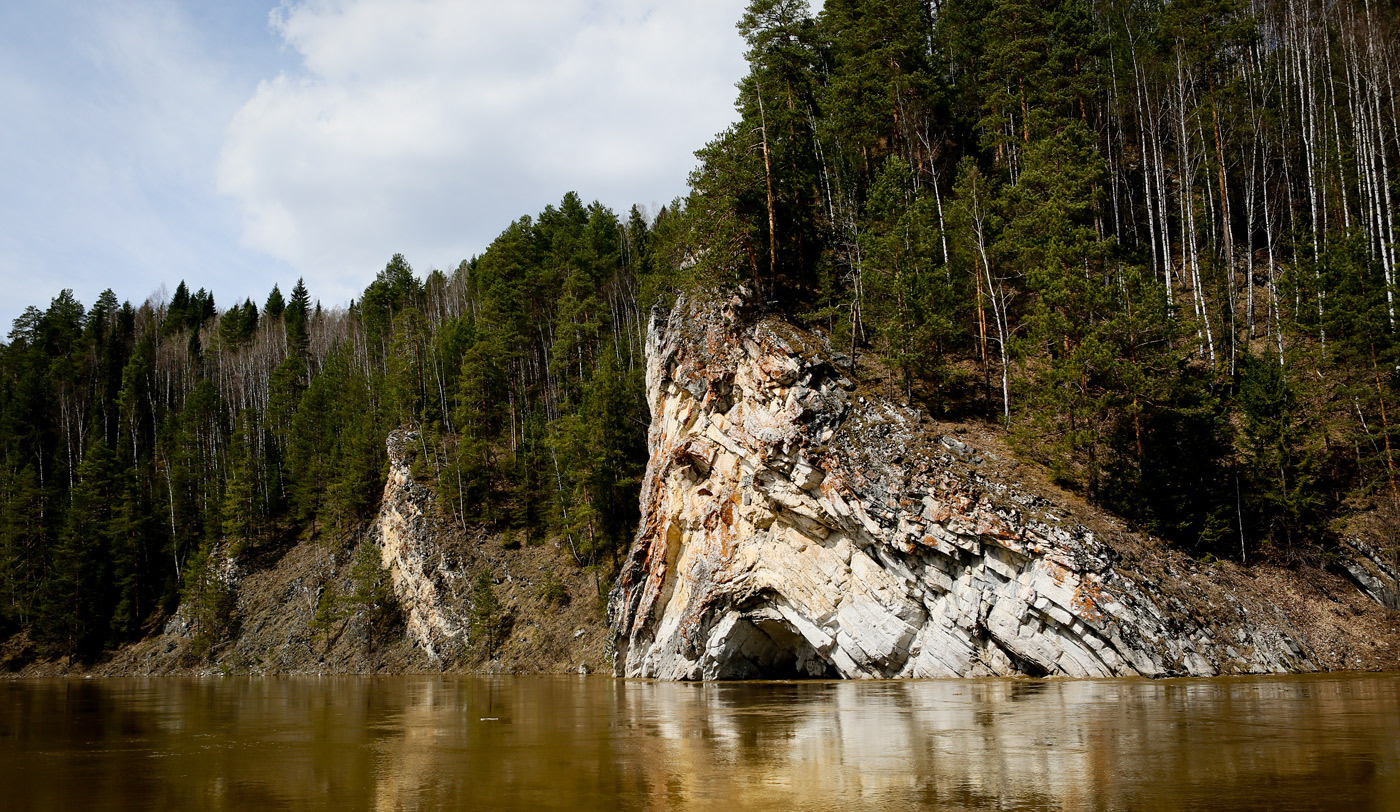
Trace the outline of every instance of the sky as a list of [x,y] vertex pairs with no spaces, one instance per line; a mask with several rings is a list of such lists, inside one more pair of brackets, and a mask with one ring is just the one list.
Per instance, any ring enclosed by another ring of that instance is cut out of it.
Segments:
[[734,84],[744,72],[743,42],[735,28],[745,0],[532,0],[522,3],[439,0],[47,0],[0,4],[0,341],[27,304],[43,308],[65,287],[89,306],[106,287],[134,304],[172,292],[180,281],[212,290],[221,309],[250,297],[260,306],[275,283],[285,292],[302,276],[313,296],[331,307],[355,297],[395,253],[403,253],[420,276],[480,253],[513,219],[535,214],[570,191],[624,213],[636,202],[651,212],[685,191],[694,151],[734,120]]

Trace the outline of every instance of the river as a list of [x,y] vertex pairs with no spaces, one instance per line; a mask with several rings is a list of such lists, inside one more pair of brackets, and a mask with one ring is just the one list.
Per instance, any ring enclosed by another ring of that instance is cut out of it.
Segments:
[[416,677],[238,678],[0,681],[0,810],[421,810],[425,809],[558,810],[1064,810],[1400,810],[1400,674],[1163,680],[1007,680],[670,684],[591,677]]

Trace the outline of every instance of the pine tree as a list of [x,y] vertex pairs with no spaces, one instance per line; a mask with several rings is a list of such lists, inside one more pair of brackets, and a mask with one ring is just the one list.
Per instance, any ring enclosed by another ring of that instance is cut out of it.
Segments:
[[268,296],[263,309],[267,318],[275,320],[281,318],[286,306],[284,299],[277,285],[275,284]]
[[493,589],[493,578],[489,571],[483,570],[476,575],[471,594],[471,603],[469,629],[469,637],[481,658],[489,659],[494,655],[501,624],[501,604]]
[[97,436],[88,446],[82,462],[77,468],[75,484],[64,524],[59,533],[52,563],[52,572],[46,581],[35,630],[38,641],[52,647],[54,652],[87,660],[96,655],[107,641],[110,631],[112,596],[112,506],[116,498],[115,460],[103,441]]
[[1025,167],[1018,184],[1008,189],[1010,213],[999,249],[1011,263],[1025,269],[1027,288],[1035,294],[1028,320],[1030,338],[1048,360],[1032,391],[1039,424],[1054,419],[1056,437],[1050,457],[1062,478],[1081,479],[1068,468],[1082,459],[1082,484],[1095,496],[1098,490],[1103,423],[1114,401],[1120,358],[1108,316],[1119,308],[1114,296],[1117,289],[1107,264],[1108,246],[1098,239],[1094,229],[1095,197],[1102,170],[1088,129],[1074,121],[1057,132],[1034,141],[1025,152]]
[[236,429],[230,441],[226,465],[229,475],[221,507],[223,541],[228,555],[235,560],[244,555],[256,542],[260,515],[255,492],[256,469],[253,450],[250,446],[248,434],[253,425],[253,415],[246,409],[236,422]]
[[190,321],[190,295],[183,279],[178,285],[166,311],[165,330],[167,334],[177,332],[188,328]]
[[301,278],[294,287],[284,314],[287,340],[290,351],[294,354],[302,354],[306,352],[309,340],[309,320],[311,316],[309,294]]

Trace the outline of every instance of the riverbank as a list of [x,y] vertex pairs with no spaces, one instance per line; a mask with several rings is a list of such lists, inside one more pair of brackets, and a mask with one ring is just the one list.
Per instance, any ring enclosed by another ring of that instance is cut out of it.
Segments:
[[320,540],[302,541],[266,567],[239,578],[226,637],[200,651],[201,642],[185,616],[177,612],[154,634],[91,664],[43,657],[24,633],[0,643],[0,677],[33,678],[87,675],[103,677],[142,676],[487,673],[513,674],[603,672],[610,668],[605,623],[592,573],[561,564],[562,553],[550,544],[506,549],[495,534],[458,532],[440,536],[457,554],[459,566],[469,573],[489,572],[499,607],[495,620],[497,633],[489,654],[471,644],[430,656],[407,634],[402,617],[377,627],[369,610],[352,606],[337,614],[323,610],[326,592],[344,596],[354,590],[353,572],[359,545],[376,543],[366,532],[329,544]]

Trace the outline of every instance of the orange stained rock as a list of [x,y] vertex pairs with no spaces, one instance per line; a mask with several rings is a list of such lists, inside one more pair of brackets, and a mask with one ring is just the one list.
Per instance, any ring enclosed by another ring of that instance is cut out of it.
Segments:
[[1104,618],[1104,614],[1099,610],[1098,602],[1102,600],[1102,591],[1100,586],[1092,580],[1092,574],[1087,577],[1075,588],[1073,600],[1073,607],[1076,613],[1081,619],[1092,622],[1101,622]]

